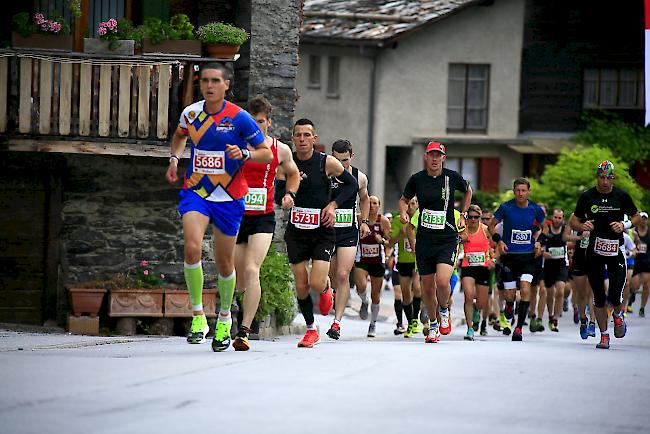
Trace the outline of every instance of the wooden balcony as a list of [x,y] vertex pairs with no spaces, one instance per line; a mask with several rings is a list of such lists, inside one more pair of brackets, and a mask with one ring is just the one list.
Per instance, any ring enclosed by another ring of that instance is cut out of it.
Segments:
[[168,155],[168,141],[176,128],[181,110],[197,96],[193,81],[195,65],[219,59],[171,56],[99,56],[77,53],[56,54],[52,52],[32,51],[0,50],[0,150],[137,155]]

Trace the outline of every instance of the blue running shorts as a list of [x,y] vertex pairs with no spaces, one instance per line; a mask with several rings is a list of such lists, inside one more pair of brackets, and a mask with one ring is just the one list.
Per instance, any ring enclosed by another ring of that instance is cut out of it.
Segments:
[[178,210],[181,216],[190,211],[196,211],[208,217],[211,224],[217,229],[227,236],[236,236],[239,230],[245,207],[243,198],[237,200],[221,202],[217,202],[207,201],[191,190],[184,189],[179,192],[180,200]]

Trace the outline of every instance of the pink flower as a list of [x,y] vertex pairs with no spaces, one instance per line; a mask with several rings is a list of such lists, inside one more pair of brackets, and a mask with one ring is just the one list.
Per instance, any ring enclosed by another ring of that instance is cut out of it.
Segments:
[[43,22],[40,26],[41,30],[46,31],[48,31],[49,28],[47,22]]
[[144,270],[143,273],[146,277],[147,276],[149,275],[149,270]]
[[36,13],[34,16],[35,19],[37,24],[39,25],[43,23],[45,20],[44,15],[40,13]]
[[149,265],[148,261],[144,260],[142,260],[140,264],[140,266],[145,267],[147,267]]
[[116,19],[112,18],[107,22],[107,26],[112,30],[116,28],[117,28],[118,23]]
[[161,279],[165,279],[165,275],[161,273],[160,276]]
[[100,27],[98,30],[98,34],[101,36],[105,35],[106,33],[106,29],[104,27]]

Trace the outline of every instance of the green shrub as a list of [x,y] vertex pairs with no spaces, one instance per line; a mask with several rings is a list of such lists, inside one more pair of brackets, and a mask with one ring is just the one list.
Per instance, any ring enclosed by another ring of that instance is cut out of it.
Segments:
[[217,22],[213,22],[200,26],[196,33],[197,37],[202,43],[207,44],[237,45],[241,45],[247,41],[249,37],[248,33],[243,29],[228,24]]
[[260,274],[260,282],[262,290],[261,298],[256,317],[258,320],[262,320],[268,315],[274,315],[278,326],[287,325],[291,324],[297,313],[295,295],[293,288],[293,276],[286,255],[278,253],[274,245],[272,245],[261,267]]
[[171,18],[169,23],[165,23],[159,19],[154,17],[147,18],[141,27],[143,35],[147,38],[154,44],[158,44],[167,40],[190,40],[195,39],[194,34],[194,27],[191,23],[188,16],[184,14],[176,14]]

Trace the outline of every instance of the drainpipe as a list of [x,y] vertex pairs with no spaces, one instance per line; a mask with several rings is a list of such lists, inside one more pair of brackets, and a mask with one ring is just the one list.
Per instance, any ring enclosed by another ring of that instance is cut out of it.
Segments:
[[370,58],[371,62],[369,76],[369,86],[370,90],[369,94],[368,111],[368,122],[367,145],[368,167],[369,187],[369,191],[374,192],[374,188],[376,185],[373,168],[374,129],[375,113],[375,91],[377,54],[373,52]]

